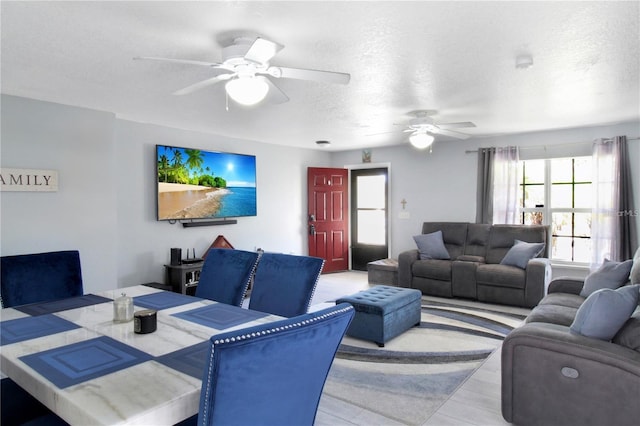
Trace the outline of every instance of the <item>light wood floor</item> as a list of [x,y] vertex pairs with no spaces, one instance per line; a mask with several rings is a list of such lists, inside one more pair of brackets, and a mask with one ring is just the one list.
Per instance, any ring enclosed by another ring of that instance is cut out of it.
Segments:
[[[450,397],[424,424],[424,426],[477,426],[510,425],[501,417],[500,404],[500,347],[450,396]],[[330,426],[351,425],[372,426],[377,425],[392,426],[399,425],[398,422],[379,415],[373,411],[324,395],[321,400],[316,419],[315,426]],[[353,293],[369,287],[366,272],[353,271],[341,273],[323,275],[318,284],[312,304],[317,309],[339,296]]]

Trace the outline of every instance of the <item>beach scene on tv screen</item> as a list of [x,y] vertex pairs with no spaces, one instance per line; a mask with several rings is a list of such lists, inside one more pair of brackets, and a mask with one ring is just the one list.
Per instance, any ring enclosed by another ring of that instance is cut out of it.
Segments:
[[256,169],[255,156],[157,145],[157,156],[158,220],[214,218],[248,216],[256,216]]

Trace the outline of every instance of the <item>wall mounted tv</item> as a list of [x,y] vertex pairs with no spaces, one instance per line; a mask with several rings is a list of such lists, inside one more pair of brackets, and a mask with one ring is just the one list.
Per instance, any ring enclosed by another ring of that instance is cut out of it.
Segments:
[[156,145],[157,219],[175,221],[197,219],[211,219],[250,216],[257,216],[256,177],[256,156],[161,145]]

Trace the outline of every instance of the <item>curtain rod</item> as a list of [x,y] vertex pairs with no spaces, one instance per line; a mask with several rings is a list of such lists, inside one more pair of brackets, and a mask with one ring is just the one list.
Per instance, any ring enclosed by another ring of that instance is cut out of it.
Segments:
[[[537,145],[535,146],[529,146],[519,147],[520,150],[534,149],[538,149],[542,148],[546,149],[548,145]],[[554,147],[561,146],[566,146],[583,144],[586,142],[575,142],[571,143],[555,144],[553,145]],[[636,141],[640,140],[640,137],[636,137],[632,138],[627,138],[627,141]],[[465,154],[473,153],[477,153],[479,151],[477,150],[465,150]],[[610,138],[603,138],[606,140],[613,140]]]

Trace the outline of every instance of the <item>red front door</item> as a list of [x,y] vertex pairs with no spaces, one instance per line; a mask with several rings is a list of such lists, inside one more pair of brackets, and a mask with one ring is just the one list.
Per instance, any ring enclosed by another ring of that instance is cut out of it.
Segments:
[[308,231],[309,255],[325,259],[324,272],[332,272],[348,270],[349,239],[348,222],[348,173],[347,169],[327,168],[308,168]]

